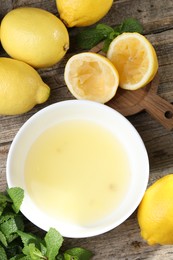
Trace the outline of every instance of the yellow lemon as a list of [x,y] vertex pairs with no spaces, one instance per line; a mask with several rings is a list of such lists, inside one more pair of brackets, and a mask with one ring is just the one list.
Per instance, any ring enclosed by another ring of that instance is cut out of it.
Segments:
[[22,8],[18,8],[11,11],[3,18],[1,25],[1,42],[3,47],[8,54],[12,57],[19,60],[26,62],[34,67],[39,68],[48,67],[53,65],[62,59],[69,47],[69,36],[66,28],[59,18],[49,12],[42,9],[36,8],[24,7]]
[[140,228],[141,228],[141,236],[147,241],[149,245],[158,244],[164,245],[169,244],[173,244],[173,174],[169,174],[161,178],[148,188],[139,206],[137,215]]
[[97,102],[104,103],[108,102],[115,94],[117,90],[119,82],[119,76],[117,71],[113,64],[106,58],[98,54],[89,52],[85,52],[83,53],[77,54],[71,57],[67,62],[65,69],[64,76],[67,86],[72,94],[78,99],[92,100]]
[[140,88],[144,86],[150,82],[154,77],[158,69],[158,62],[157,58],[156,53],[151,43],[142,35],[138,33],[123,33],[117,37],[112,41],[110,45],[107,53],[107,57],[111,60],[117,69],[119,73],[120,79],[120,87],[124,89],[135,90]]
[[56,0],[58,11],[60,15],[60,17],[66,25],[68,27],[78,26],[77,27],[87,26],[91,25],[95,23],[105,16],[111,7],[113,2],[113,0],[84,0]]
[[33,108],[37,104],[45,102],[48,98],[50,93],[50,89],[42,80],[40,76],[34,68],[27,64],[21,61],[16,60],[9,58],[0,58],[0,115],[11,115],[20,114],[28,111]]

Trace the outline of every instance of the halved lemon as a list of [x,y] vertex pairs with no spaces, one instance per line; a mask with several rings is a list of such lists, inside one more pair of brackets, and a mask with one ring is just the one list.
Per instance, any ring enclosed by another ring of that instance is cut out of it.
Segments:
[[142,35],[138,33],[123,33],[114,39],[111,43],[108,50],[107,55],[108,59],[114,64],[118,71],[120,79],[120,87],[124,89],[135,90],[140,88],[144,86],[150,82],[154,77],[158,69],[158,61],[156,53],[154,48],[147,38]]
[[105,57],[95,53],[89,52],[83,52],[85,53],[80,53],[73,56],[68,60],[65,67],[64,78],[67,86],[70,91],[75,98],[79,99],[90,100],[102,103],[105,103],[112,99],[116,92],[119,84],[119,76],[117,71],[113,64]]

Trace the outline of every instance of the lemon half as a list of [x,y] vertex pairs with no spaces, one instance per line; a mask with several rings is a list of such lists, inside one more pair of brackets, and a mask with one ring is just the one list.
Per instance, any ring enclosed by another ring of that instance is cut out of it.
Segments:
[[111,43],[107,52],[107,56],[115,66],[117,68],[120,78],[120,87],[124,89],[135,90],[140,88],[144,86],[150,82],[154,77],[158,69],[158,61],[156,53],[154,48],[147,38],[142,35],[138,33],[123,33],[114,39]]
[[68,88],[73,95],[78,99],[92,100],[101,103],[105,103],[111,99],[115,94],[117,90],[119,82],[119,76],[117,71],[113,64],[106,58],[98,54],[89,52],[85,52],[83,53],[77,54],[71,57],[68,61],[65,67],[64,77]]

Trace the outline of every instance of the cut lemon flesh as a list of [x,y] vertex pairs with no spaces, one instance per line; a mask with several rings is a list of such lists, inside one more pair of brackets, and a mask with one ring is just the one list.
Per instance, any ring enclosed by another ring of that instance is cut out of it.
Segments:
[[65,67],[64,78],[68,88],[74,97],[78,99],[90,100],[102,103],[105,103],[112,99],[116,92],[119,84],[119,76],[117,71],[113,64],[106,58],[96,53],[87,52],[83,53],[77,54],[71,57],[68,61]]
[[120,87],[124,89],[134,90],[142,87],[149,83],[154,77],[158,69],[158,62],[155,50],[151,43],[142,35],[138,33],[123,33],[114,39],[111,43],[108,50],[107,55],[108,59],[114,64],[118,71],[120,79]]

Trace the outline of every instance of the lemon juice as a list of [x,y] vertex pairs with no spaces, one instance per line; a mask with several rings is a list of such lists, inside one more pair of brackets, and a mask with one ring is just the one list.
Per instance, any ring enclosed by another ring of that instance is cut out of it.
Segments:
[[25,164],[25,181],[28,194],[38,207],[54,218],[66,220],[81,225],[87,225],[103,219],[121,204],[127,192],[131,174],[130,169],[130,165],[125,147],[111,131],[105,127],[91,121],[75,120],[62,122],[44,131],[32,144],[27,156]]

